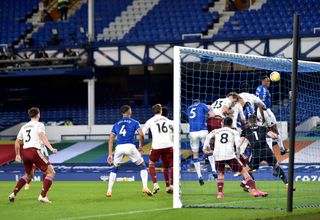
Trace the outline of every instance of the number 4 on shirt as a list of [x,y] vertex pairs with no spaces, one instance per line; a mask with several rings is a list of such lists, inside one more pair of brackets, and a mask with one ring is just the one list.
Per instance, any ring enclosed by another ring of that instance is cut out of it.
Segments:
[[119,133],[123,136],[127,135],[126,134],[125,126],[124,124],[121,128]]

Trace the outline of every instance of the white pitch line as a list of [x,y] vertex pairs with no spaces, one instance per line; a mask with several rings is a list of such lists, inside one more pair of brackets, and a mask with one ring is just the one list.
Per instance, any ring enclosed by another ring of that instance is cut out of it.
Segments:
[[78,220],[85,219],[96,218],[103,217],[118,216],[131,214],[135,214],[151,212],[160,211],[170,210],[174,208],[161,208],[159,209],[141,210],[134,211],[122,212],[115,213],[101,214],[97,215],[83,216],[79,217],[63,218],[59,220]]

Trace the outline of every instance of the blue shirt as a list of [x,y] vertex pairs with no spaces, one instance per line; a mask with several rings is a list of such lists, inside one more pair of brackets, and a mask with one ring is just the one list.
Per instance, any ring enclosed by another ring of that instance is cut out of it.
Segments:
[[267,109],[270,108],[271,108],[271,95],[267,87],[261,85],[257,87],[256,92],[256,96],[260,98],[264,103],[265,104]]
[[121,120],[114,124],[114,125],[111,132],[117,136],[117,145],[122,144],[134,144],[135,132],[136,130],[140,128],[140,126],[139,122],[131,118],[127,117],[123,117]]
[[243,111],[245,116],[246,122],[248,119],[249,115],[251,115],[255,113],[254,109],[253,109],[251,104],[248,102],[246,103],[245,103]]
[[190,124],[190,132],[200,131],[203,130],[207,130],[206,123],[206,116],[210,109],[206,104],[202,103],[197,103],[199,104],[196,104],[189,106],[187,111],[189,124]]

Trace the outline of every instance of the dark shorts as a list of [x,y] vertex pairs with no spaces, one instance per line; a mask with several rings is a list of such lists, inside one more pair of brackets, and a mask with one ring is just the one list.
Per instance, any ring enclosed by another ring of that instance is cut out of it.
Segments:
[[262,149],[253,149],[252,154],[252,155],[251,159],[249,163],[249,167],[252,169],[258,169],[261,162],[264,161],[268,163],[268,165],[274,167],[276,163],[277,165],[277,160],[274,154],[270,148],[266,148]]
[[39,149],[35,148],[28,148],[22,150],[22,154],[25,171],[27,174],[31,174],[33,169],[34,164],[37,168],[38,168],[43,172],[45,172],[50,164],[49,160],[43,155]]
[[150,153],[149,158],[152,162],[157,162],[161,159],[162,162],[165,167],[172,167],[173,165],[173,148],[171,147],[167,148],[161,149],[152,149]]
[[207,120],[207,124],[208,132],[211,132],[212,130],[221,128],[222,126],[221,124],[223,119],[219,116],[214,116],[216,117],[208,118]]
[[221,161],[217,161],[215,162],[216,168],[219,173],[224,173],[225,171],[225,165],[228,164],[233,172],[241,172],[243,168],[243,164],[236,158],[233,158],[233,159]]

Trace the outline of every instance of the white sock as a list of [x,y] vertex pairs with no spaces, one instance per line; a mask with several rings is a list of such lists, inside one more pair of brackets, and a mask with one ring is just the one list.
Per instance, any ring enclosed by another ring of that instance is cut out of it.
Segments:
[[208,159],[209,161],[213,172],[216,172],[215,161],[215,159],[213,155],[209,155],[211,156],[208,156]]
[[143,188],[147,188],[148,186],[147,185],[148,177],[148,173],[146,169],[144,169],[140,171],[140,175],[142,180],[143,186]]
[[154,183],[154,188],[159,188],[159,187],[158,183]]
[[200,167],[200,162],[198,161],[199,162],[194,162],[194,164],[198,177],[198,178],[202,177]]
[[108,192],[112,192],[112,189],[114,184],[116,180],[116,176],[117,174],[113,172],[111,172],[109,176],[109,177]]
[[278,138],[277,142],[280,149],[280,151],[284,151],[285,150],[282,140],[281,132],[279,130],[278,132]]
[[266,140],[267,143],[270,149],[273,151],[273,142],[272,138],[267,137]]

